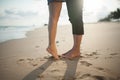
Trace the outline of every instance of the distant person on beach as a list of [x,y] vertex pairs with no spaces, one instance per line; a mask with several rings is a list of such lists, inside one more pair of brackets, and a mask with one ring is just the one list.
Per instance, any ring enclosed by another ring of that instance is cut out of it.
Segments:
[[55,43],[56,35],[57,25],[59,18],[62,6],[62,2],[66,2],[66,5],[68,12],[69,19],[72,25],[72,30],[74,43],[72,49],[67,52],[63,54],[62,53],[62,57],[70,59],[72,59],[80,56],[80,46],[82,38],[83,33],[84,35],[84,31],[83,24],[82,15],[83,1],[81,0],[48,0],[49,12],[49,22],[48,26],[49,38],[49,42],[47,50],[54,58],[58,60],[59,58],[57,51],[56,42]]

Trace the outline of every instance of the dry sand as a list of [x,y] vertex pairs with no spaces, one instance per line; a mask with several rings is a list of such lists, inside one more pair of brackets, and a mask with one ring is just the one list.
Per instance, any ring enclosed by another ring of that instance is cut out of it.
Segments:
[[[26,34],[28,38],[19,39],[15,40],[11,40],[0,44],[0,80],[120,80],[120,42],[120,23],[98,23],[94,24],[85,24],[85,34],[82,41],[81,48],[82,57],[81,58],[77,58],[73,60],[63,59],[56,61],[49,57],[51,56],[46,52],[46,48],[48,43],[48,38],[47,27],[43,27],[35,30],[36,31],[31,31]],[[71,27],[70,25],[66,25],[62,26],[58,26],[58,32],[56,42],[59,54],[61,54],[71,49],[73,42],[72,36]]]

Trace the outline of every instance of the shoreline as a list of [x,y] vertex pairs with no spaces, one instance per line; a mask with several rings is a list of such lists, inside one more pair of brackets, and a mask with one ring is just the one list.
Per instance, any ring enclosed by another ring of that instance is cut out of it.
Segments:
[[[27,34],[32,31],[36,31],[34,30],[39,29],[47,26],[48,25],[44,25],[40,27],[36,27],[36,28],[25,32],[24,36],[25,35],[26,36],[19,38],[7,40],[0,42],[0,44],[3,43],[8,42],[12,40],[16,40],[23,39],[28,37]],[[93,23],[84,23],[84,25],[91,24],[120,24],[119,22],[97,22]],[[66,24],[64,25],[58,25],[58,27],[63,26],[67,25],[65,26],[71,26],[71,24]]]

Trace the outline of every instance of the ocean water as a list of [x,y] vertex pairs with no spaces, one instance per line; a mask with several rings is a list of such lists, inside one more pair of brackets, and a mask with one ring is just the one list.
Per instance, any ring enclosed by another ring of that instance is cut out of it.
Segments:
[[[25,19],[24,21],[19,24],[24,23],[26,24],[24,25],[30,25],[35,24],[35,26],[18,26],[18,23],[17,26],[0,26],[0,43],[10,40],[15,39],[19,39],[27,37],[26,35],[27,31],[30,31],[43,26],[44,24],[48,24],[48,12],[47,7],[45,7],[46,9],[47,10],[42,13],[39,14],[41,15],[37,18],[34,18],[37,20],[30,21]],[[61,16],[59,20],[58,25],[63,25],[70,24],[69,19],[67,15],[67,11],[65,7],[64,6],[61,13]],[[15,21],[11,22],[13,21],[10,22],[15,24],[12,25],[17,25],[13,22]],[[44,15],[44,20],[43,18]],[[65,4],[63,5],[65,6]]]
[[0,43],[10,40],[15,39],[25,38],[26,36],[27,31],[31,31],[37,28],[40,28],[36,26],[0,26]]
[[[4,21],[5,25],[9,23],[9,25],[16,25],[16,23],[18,23],[17,26],[0,26],[0,43],[10,40],[15,39],[19,39],[27,37],[26,35],[27,31],[30,31],[35,29],[39,27],[41,27],[45,24],[48,24],[48,11],[47,0],[46,1],[42,0],[44,1],[40,1],[40,5],[38,2],[39,7],[38,5],[40,12],[39,15],[36,15],[37,17],[31,19],[30,17],[30,20],[28,16],[28,19],[20,20],[20,22],[16,22],[15,20],[12,21],[11,19],[11,23],[10,23],[6,21]],[[58,25],[63,25],[71,23],[69,21],[69,19],[67,13],[66,7],[64,6],[66,6],[64,3],[63,8],[61,12],[61,16],[59,20]],[[20,24],[23,25],[21,24],[26,25],[33,25],[33,24],[38,25],[36,26],[19,26]],[[0,24],[0,25],[4,25],[2,24]],[[44,15],[44,20],[43,18]],[[44,11],[43,9],[44,7]],[[11,24],[12,23],[14,24]]]

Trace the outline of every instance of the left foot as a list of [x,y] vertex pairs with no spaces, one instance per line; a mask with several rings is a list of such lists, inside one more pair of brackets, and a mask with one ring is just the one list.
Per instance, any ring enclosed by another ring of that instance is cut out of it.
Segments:
[[59,56],[58,56],[56,47],[54,45],[53,47],[49,46],[46,50],[53,56],[55,60],[59,60]]
[[75,58],[80,57],[80,51],[77,51],[73,49],[70,50],[64,54],[61,56],[65,58],[71,59]]

